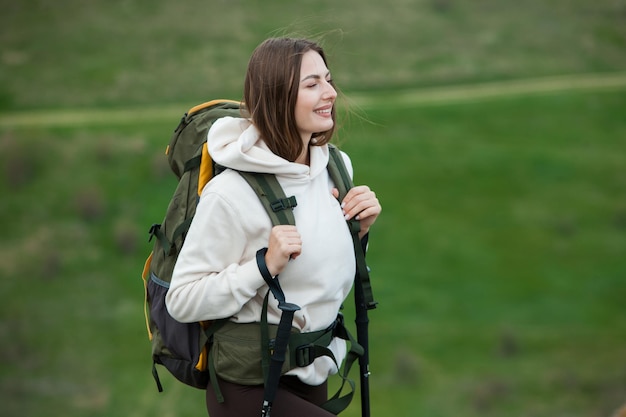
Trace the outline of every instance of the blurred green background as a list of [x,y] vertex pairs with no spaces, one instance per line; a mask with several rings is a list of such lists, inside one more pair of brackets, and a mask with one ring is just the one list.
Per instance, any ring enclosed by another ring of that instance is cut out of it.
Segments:
[[[357,182],[371,185],[385,208],[371,235],[369,259],[378,309],[370,312],[372,416],[609,416],[626,402],[626,2],[622,0],[566,0],[514,2],[510,0],[278,1],[213,0],[39,1],[2,2],[0,16],[0,393],[3,416],[205,416],[203,392],[181,385],[161,372],[166,392],[158,394],[150,372],[151,360],[143,316],[142,266],[152,244],[147,244],[147,227],[161,219],[175,185],[163,152],[180,117],[192,105],[218,97],[240,99],[247,58],[258,43],[270,36],[293,34],[321,38],[328,52],[334,79],[343,91],[340,145],[353,157]],[[357,400],[343,415],[360,416]]]

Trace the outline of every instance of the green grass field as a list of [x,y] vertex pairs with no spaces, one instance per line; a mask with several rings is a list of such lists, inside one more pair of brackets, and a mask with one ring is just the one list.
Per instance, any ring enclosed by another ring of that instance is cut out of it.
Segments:
[[[620,1],[490,2],[461,3],[450,0],[322,3],[271,2],[82,2],[65,0],[49,5],[42,1],[3,4],[0,63],[0,224],[2,228],[0,250],[0,397],[4,416],[205,416],[203,393],[177,383],[161,371],[166,393],[158,394],[150,372],[149,348],[143,318],[141,270],[149,249],[147,228],[160,220],[175,183],[162,153],[181,114],[192,104],[215,97],[238,97],[247,58],[255,45],[270,34],[305,28],[309,33],[325,32],[335,78],[354,103],[338,140],[356,164],[356,182],[369,184],[378,194],[385,210],[371,235],[369,259],[379,308],[371,312],[372,416],[608,417],[626,401],[626,117],[626,86],[622,81],[580,89],[575,84],[587,73],[602,79],[626,72],[626,4]],[[581,76],[568,85],[534,94],[503,93],[505,84],[492,83],[501,94],[485,95],[471,88],[477,84],[573,74]],[[357,401],[342,415],[355,417],[361,414]]]

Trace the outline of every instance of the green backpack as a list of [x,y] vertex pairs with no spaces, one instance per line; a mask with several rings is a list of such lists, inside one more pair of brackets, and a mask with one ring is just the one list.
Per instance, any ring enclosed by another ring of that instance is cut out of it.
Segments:
[[211,322],[197,323],[179,323],[170,316],[165,305],[165,300],[175,263],[194,215],[199,196],[204,186],[213,175],[213,164],[208,154],[206,143],[206,133],[214,121],[221,117],[229,116],[240,117],[239,103],[219,100],[202,104],[191,109],[184,115],[174,132],[166,151],[169,164],[179,181],[161,224],[153,224],[149,231],[151,239],[156,238],[153,250],[146,261],[142,275],[145,292],[145,306],[144,310],[148,334],[152,345],[153,373],[159,391],[163,390],[155,365],[159,364],[164,366],[179,380],[193,387],[206,388],[208,383],[207,364],[207,338],[203,329],[210,328]]
[[[195,388],[206,389],[211,376],[215,377],[210,349],[214,333],[228,320],[221,320],[191,323],[180,323],[170,316],[165,305],[165,300],[175,263],[194,215],[199,197],[206,183],[223,169],[213,162],[208,152],[206,140],[208,130],[217,119],[228,116],[243,117],[239,102],[227,100],[214,100],[194,107],[184,115],[172,136],[166,152],[170,166],[179,181],[161,224],[153,224],[149,231],[150,239],[155,238],[154,246],[145,263],[142,275],[145,292],[145,317],[147,329],[152,348],[152,372],[159,391],[164,391],[155,365],[162,365],[175,377],[182,382]],[[343,372],[339,375],[354,389],[354,384],[346,378],[352,364],[364,351],[340,322],[334,332],[323,331],[316,334],[299,334],[289,339],[290,358],[291,366],[306,366],[319,356],[328,355],[316,340],[323,340],[326,346],[330,337],[342,337],[351,343]],[[295,224],[292,209],[297,203],[294,197],[286,198],[274,175],[240,172],[260,198],[273,224]],[[351,182],[338,149],[331,145],[328,171],[343,198],[351,186]],[[336,403],[328,408],[337,413],[350,403],[352,392],[340,398],[339,392],[333,397]],[[270,358],[265,351],[262,359],[264,380],[267,381]],[[285,299],[280,286],[273,288],[269,287],[275,297]],[[222,398],[218,388],[215,384],[217,397]],[[266,329],[263,335],[264,340],[269,337]],[[260,317],[262,324],[265,317]]]

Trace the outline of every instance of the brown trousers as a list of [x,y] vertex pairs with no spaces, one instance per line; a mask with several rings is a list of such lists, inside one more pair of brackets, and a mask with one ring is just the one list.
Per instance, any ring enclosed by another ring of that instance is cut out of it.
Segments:
[[[302,383],[297,377],[289,376],[283,376],[271,410],[271,417],[330,417],[334,415],[319,407],[327,400],[327,383],[317,386],[312,386]],[[264,387],[260,385],[250,386],[234,384],[218,378],[219,387],[225,400],[222,404],[217,401],[212,383],[208,385],[206,392],[206,405],[210,417],[258,417],[261,413],[264,394]]]

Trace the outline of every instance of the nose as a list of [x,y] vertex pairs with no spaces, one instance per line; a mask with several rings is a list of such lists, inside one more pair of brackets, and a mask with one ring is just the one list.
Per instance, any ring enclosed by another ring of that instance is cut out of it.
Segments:
[[326,88],[324,92],[324,99],[333,100],[337,97],[337,93],[333,86],[330,82],[326,82]]

